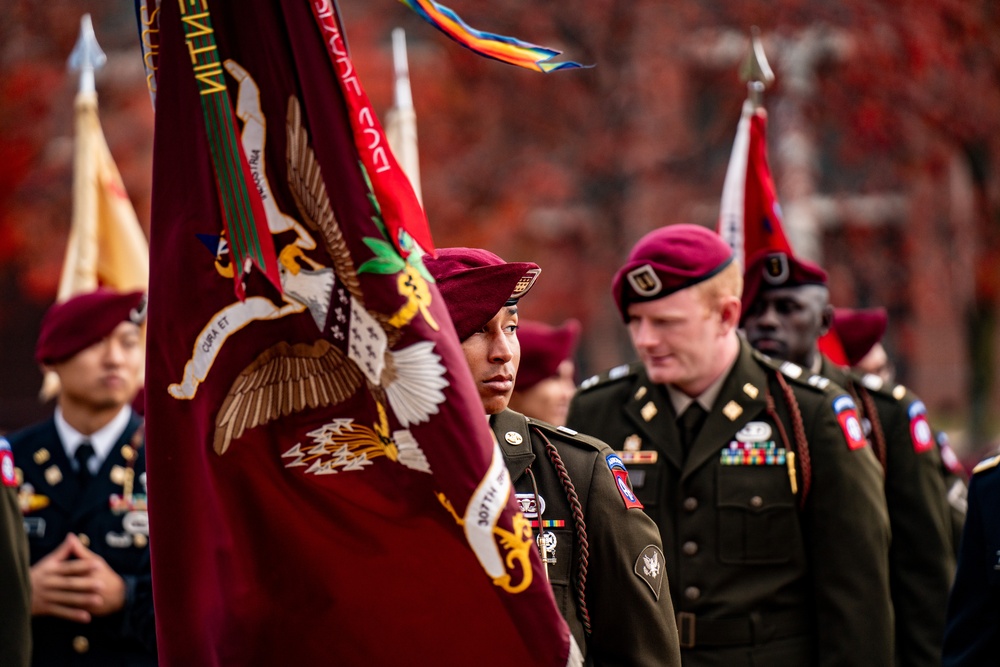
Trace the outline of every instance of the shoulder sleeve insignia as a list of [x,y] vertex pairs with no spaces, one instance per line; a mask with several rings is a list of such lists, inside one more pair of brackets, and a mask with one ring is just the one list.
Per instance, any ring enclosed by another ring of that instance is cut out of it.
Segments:
[[1000,454],[982,461],[973,468],[973,475],[995,467],[1000,463]]
[[873,391],[878,391],[882,389],[884,382],[881,377],[872,373],[867,373],[861,377],[861,383],[867,388]]
[[613,368],[608,372],[608,380],[614,380],[619,379],[625,376],[629,373],[630,368],[628,364],[624,364]]
[[658,600],[662,586],[662,582],[664,578],[662,574],[665,561],[664,557],[660,548],[655,545],[649,545],[645,547],[636,560],[634,570],[635,574],[647,584],[653,593],[655,599]]
[[6,439],[0,438],[0,482],[3,486],[14,487],[18,486],[17,474],[15,469],[12,449]]
[[910,425],[911,438],[914,448],[917,453],[923,453],[932,449],[934,442],[933,432],[928,422],[926,414],[926,407],[922,401],[917,400],[912,403],[908,410]]
[[853,451],[864,447],[867,443],[857,413],[856,407],[852,398],[845,393],[833,399],[833,408],[849,448]]
[[640,509],[644,508],[642,504],[635,495],[629,482],[627,469],[619,456],[613,453],[606,456],[606,461],[611,472],[614,478],[618,489],[627,509],[635,508]]
[[785,361],[779,367],[780,372],[793,379],[797,379],[803,374],[803,368],[791,362]]

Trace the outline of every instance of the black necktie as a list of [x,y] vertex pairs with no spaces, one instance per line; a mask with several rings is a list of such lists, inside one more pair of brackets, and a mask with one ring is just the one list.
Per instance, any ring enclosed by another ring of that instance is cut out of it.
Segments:
[[83,441],[78,447],[74,453],[74,459],[77,465],[77,477],[80,489],[82,490],[86,488],[91,480],[92,476],[88,464],[89,460],[94,456],[95,451],[92,445],[89,441]]
[[680,432],[682,445],[686,453],[689,449],[697,436],[707,416],[707,411],[696,401],[691,403],[685,411],[678,419],[678,428]]

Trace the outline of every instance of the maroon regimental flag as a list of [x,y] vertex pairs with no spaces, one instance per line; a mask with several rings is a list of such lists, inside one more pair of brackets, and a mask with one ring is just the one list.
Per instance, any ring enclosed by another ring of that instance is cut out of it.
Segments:
[[153,17],[158,36],[155,63],[156,116],[146,390],[151,539],[159,651],[162,665],[567,665],[579,660],[542,571],[527,520],[515,511],[507,469],[490,432],[446,309],[422,262],[430,241],[424,216],[392,155],[350,60],[336,13],[327,0],[185,0],[163,3]]

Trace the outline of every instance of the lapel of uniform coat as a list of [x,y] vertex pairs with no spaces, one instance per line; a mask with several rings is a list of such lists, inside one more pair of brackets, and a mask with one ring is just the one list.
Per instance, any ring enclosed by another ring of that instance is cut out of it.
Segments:
[[[104,460],[98,472],[87,488],[84,496],[73,510],[74,518],[79,517],[100,506],[107,508],[111,494],[119,492],[121,485],[111,480],[111,471],[114,466],[128,467],[128,463],[122,454],[122,450],[125,445],[130,445],[133,436],[141,423],[141,419],[133,413],[125,430],[116,442]],[[133,456],[140,455],[136,451]],[[137,478],[133,483],[138,484]]]
[[[643,448],[649,448],[646,443],[655,443],[658,450],[679,470],[683,467],[683,452],[680,442],[680,437],[673,408],[667,392],[663,386],[653,383],[649,380],[644,368],[640,368],[623,409],[626,416],[634,425],[643,442]],[[623,442],[609,443],[613,449],[619,450],[623,449]]]
[[[513,484],[517,482],[524,474],[526,469],[533,463],[535,456],[532,447],[529,429],[526,418],[519,413],[508,409],[492,416],[490,420],[490,425],[501,450]],[[508,434],[515,434],[520,437],[520,441],[513,435]]]
[[[72,511],[76,500],[78,490],[77,475],[70,462],[56,428],[54,418],[50,418],[45,427],[45,431],[38,439],[28,456],[31,463],[21,466],[22,470],[29,465],[36,468],[38,473],[37,478],[32,480],[36,494],[48,497],[53,504],[65,510]],[[35,454],[42,449],[48,450],[49,456],[48,460],[41,464],[34,463]],[[46,471],[53,467],[58,468],[60,479],[54,484],[50,484]]]
[[719,458],[722,449],[732,440],[735,433],[767,408],[765,394],[767,378],[765,371],[753,358],[749,346],[741,340],[740,353],[734,366],[724,384],[709,415],[695,440],[683,469],[682,480],[713,458]]

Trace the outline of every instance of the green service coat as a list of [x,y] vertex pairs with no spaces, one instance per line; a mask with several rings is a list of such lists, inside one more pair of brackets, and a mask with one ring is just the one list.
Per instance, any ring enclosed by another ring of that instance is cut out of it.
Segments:
[[[641,364],[619,367],[584,384],[571,405],[569,426],[602,438],[629,460],[647,462],[630,464],[635,491],[659,527],[666,551],[668,579],[678,616],[683,665],[690,667],[774,666],[871,666],[892,664],[893,627],[887,556],[890,536],[881,470],[856,421],[850,423],[854,401],[825,378],[811,377],[792,363],[781,366],[801,412],[810,461],[808,497],[800,508],[805,483],[801,452],[797,452],[794,468],[797,492],[793,493],[782,428],[794,442],[792,417],[777,379],[778,367],[741,340],[741,351],[687,456],[681,447],[672,404],[664,387],[651,383]],[[749,446],[762,464],[737,464],[742,446]],[[773,397],[778,421],[767,412],[767,394]],[[852,449],[845,434],[849,425],[854,436]]]
[[[27,667],[31,658],[31,591],[28,547],[19,506],[16,485],[8,485],[0,478],[0,648],[1,662],[12,667]],[[0,437],[0,447],[7,443]]]
[[[654,523],[638,507],[628,508],[629,498],[635,500],[625,474],[616,477],[607,458],[615,456],[608,445],[564,427],[556,427],[509,410],[491,416],[490,423],[507,465],[522,513],[533,522],[533,536],[539,537],[537,508],[540,504],[548,544],[554,548],[547,571],[555,599],[589,665],[602,666],[680,666],[678,638],[659,534]],[[565,487],[546,450],[545,439],[555,447],[574,486],[582,511],[589,554],[586,567],[585,602],[592,628],[591,636],[586,637],[575,590],[581,572],[579,560],[581,545]],[[539,498],[534,497],[533,474]]]
[[[892,536],[889,554],[891,592],[896,624],[896,665],[936,667],[940,664],[948,594],[956,566],[951,535],[951,519],[939,447],[928,423],[923,402],[901,385],[883,386],[883,380],[875,375],[856,376],[824,358],[820,374],[845,387],[856,397],[866,393],[872,398],[885,443],[885,490]],[[870,415],[865,415],[867,424],[871,424]]]

